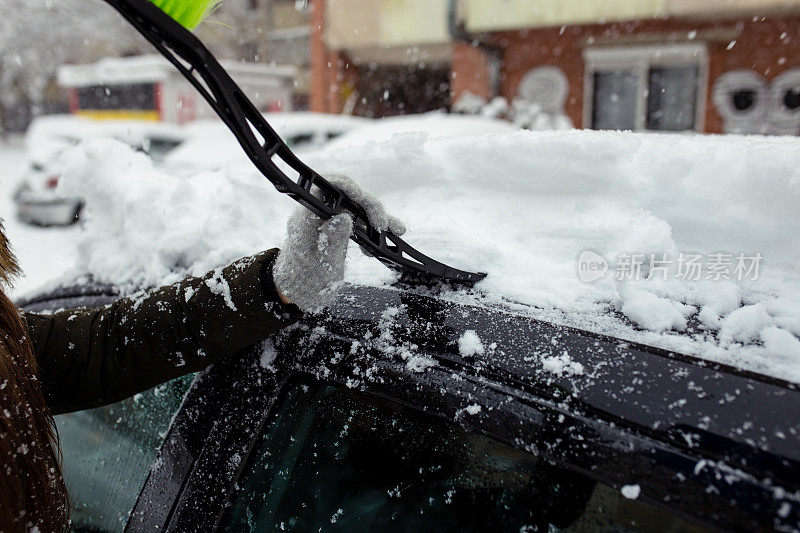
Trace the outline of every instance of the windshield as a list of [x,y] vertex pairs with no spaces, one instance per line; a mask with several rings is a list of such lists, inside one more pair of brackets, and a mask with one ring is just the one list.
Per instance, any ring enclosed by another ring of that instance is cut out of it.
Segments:
[[61,415],[55,418],[63,457],[62,470],[73,505],[72,520],[73,529],[79,531],[121,531],[124,526],[149,473],[173,416],[191,382],[191,377],[184,377],[162,385],[119,403],[91,410]]

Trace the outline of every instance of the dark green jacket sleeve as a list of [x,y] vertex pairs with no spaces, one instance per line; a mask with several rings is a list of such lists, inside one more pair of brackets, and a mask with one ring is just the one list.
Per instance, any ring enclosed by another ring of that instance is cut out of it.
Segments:
[[272,281],[271,267],[278,250],[271,250],[210,272],[204,278],[192,278],[136,296],[121,299],[103,308],[60,311],[52,315],[25,314],[39,366],[39,377],[46,401],[54,414],[91,408],[115,402],[182,375],[203,369],[217,360],[235,353],[299,319],[301,313],[295,305],[281,305]]

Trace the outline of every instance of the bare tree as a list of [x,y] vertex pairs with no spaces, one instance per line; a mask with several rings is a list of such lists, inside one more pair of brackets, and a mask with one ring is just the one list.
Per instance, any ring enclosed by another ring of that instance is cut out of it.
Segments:
[[8,110],[13,106],[21,104],[29,106],[35,112],[42,107],[46,87],[53,81],[57,66],[66,63],[92,61],[104,55],[127,54],[149,50],[149,45],[142,39],[108,6],[100,0],[3,0],[2,11],[0,18],[0,132],[4,131]]
[[[104,56],[125,55],[154,52],[151,46],[142,38],[109,6],[101,0],[2,0],[0,15],[0,134],[4,133],[9,109],[21,105],[37,113],[43,106],[46,88],[53,83],[57,67],[62,64],[93,62]],[[263,60],[264,32],[270,4],[268,0],[227,0],[197,31],[199,36],[219,58],[253,61]]]

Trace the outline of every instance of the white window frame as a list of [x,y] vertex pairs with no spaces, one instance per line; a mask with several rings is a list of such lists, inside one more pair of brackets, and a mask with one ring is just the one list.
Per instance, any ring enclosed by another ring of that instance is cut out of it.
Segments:
[[[705,125],[708,76],[708,51],[704,43],[666,43],[657,45],[637,46],[594,47],[584,49],[584,90],[583,123],[585,129],[592,129],[594,97],[594,76],[596,72],[608,70],[636,70],[638,80],[638,95],[635,116],[635,131],[646,131],[649,69],[655,67],[697,66],[698,70],[698,87],[695,106],[696,112],[694,131],[704,131]],[[669,131],[657,130],[662,134]]]

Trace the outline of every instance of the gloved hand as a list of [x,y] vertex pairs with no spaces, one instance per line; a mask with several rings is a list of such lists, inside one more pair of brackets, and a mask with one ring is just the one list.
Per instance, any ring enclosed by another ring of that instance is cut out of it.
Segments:
[[[277,290],[304,311],[314,311],[325,307],[333,301],[342,283],[348,244],[353,228],[353,218],[350,213],[344,212],[324,221],[305,207],[299,206],[290,216],[287,223],[287,236],[273,268],[273,277]],[[359,187],[352,179],[344,175],[330,174],[324,176],[329,182],[339,187],[350,198],[364,209],[370,224],[382,231],[388,230],[399,236],[405,232],[405,226],[400,220],[389,215],[379,200]],[[322,193],[316,186],[311,191],[318,199]]]

